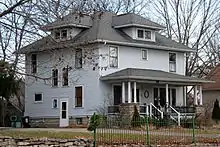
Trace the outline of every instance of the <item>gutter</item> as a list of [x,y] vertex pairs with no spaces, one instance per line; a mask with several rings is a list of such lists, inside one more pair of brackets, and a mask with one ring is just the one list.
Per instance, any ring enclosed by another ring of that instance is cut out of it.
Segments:
[[169,50],[175,51],[190,52],[196,52],[196,50],[190,49],[186,49],[176,48],[170,47],[158,46],[154,45],[142,44],[136,43],[124,42],[114,41],[99,39],[98,39],[93,42],[97,41],[95,42],[102,42],[111,44],[115,44],[127,46],[136,47],[141,47],[146,48],[157,49],[171,51]]
[[170,78],[154,77],[146,77],[140,76],[142,77],[134,76],[120,76],[116,77],[100,77],[100,80],[116,80],[131,79],[147,80],[159,81],[163,81],[176,82],[184,82],[188,83],[186,82],[199,83],[216,83],[213,81],[209,81],[197,79],[186,79]]

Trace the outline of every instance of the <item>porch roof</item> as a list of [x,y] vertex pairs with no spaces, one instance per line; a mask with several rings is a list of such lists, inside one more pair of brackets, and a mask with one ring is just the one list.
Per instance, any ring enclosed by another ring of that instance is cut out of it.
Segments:
[[131,68],[127,68],[110,74],[105,76],[100,77],[100,80],[107,81],[115,81],[122,80],[120,81],[127,80],[131,80],[147,82],[160,83],[171,83],[179,85],[193,85],[205,83],[214,83],[214,81],[210,81],[193,77],[186,76],[168,72],[158,70],[144,69]]

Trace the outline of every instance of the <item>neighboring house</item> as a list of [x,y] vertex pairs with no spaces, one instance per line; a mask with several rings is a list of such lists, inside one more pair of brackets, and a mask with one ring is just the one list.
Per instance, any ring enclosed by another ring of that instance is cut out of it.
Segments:
[[[178,110],[182,112],[186,105],[186,86],[196,86],[195,90],[199,92],[202,100],[201,90],[201,84],[206,81],[191,77],[184,76],[185,70],[185,56],[187,52],[194,52],[194,50],[161,35],[157,32],[165,28],[156,23],[135,14],[126,14],[118,15],[108,12],[98,12],[91,15],[79,14],[69,14],[61,19],[42,27],[43,30],[51,33],[51,37],[49,36],[41,39],[21,49],[18,53],[26,55],[26,69],[27,75],[25,80],[26,84],[25,95],[25,115],[31,116],[31,119],[43,119],[44,123],[48,122],[56,124],[62,127],[67,126],[73,123],[81,123],[85,121],[100,107],[104,107],[104,103],[108,102],[108,113],[113,114],[118,113],[117,107],[121,104],[132,104],[136,103],[141,106],[140,113],[153,116],[152,111],[148,112],[148,106],[155,111],[165,108],[174,109],[179,105]],[[195,105],[198,105],[198,98],[195,94]],[[27,76],[32,74],[34,76]]]
[[220,64],[218,65],[212,70],[210,72],[207,76],[206,78],[209,80],[215,81],[215,83],[209,83],[203,84],[203,97],[204,103],[209,109],[210,107],[210,111],[212,112],[212,108],[213,110],[215,100],[218,99],[220,102]]

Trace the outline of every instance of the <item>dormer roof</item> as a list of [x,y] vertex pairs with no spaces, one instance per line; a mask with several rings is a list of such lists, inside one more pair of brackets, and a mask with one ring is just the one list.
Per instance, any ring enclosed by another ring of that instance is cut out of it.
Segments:
[[42,30],[48,31],[54,29],[65,27],[73,27],[86,28],[90,28],[92,25],[92,19],[89,15],[80,13],[74,13],[76,14],[71,13],[53,22],[41,27]]
[[158,30],[165,29],[165,27],[148,19],[136,14],[132,13],[127,13],[129,14],[125,14],[113,16],[112,25],[115,28],[132,27],[132,26],[139,27],[148,28]]

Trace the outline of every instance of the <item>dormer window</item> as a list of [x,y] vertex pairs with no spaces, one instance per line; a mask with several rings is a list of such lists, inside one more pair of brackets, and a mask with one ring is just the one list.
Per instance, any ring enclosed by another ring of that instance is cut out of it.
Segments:
[[67,30],[61,30],[61,39],[66,39],[67,37]]
[[55,37],[55,39],[59,39],[64,40],[62,39],[67,39],[67,30],[65,29],[61,29],[63,30],[59,30],[55,31],[55,35],[54,33]]
[[152,31],[144,29],[137,29],[137,38],[139,39],[152,40]]

